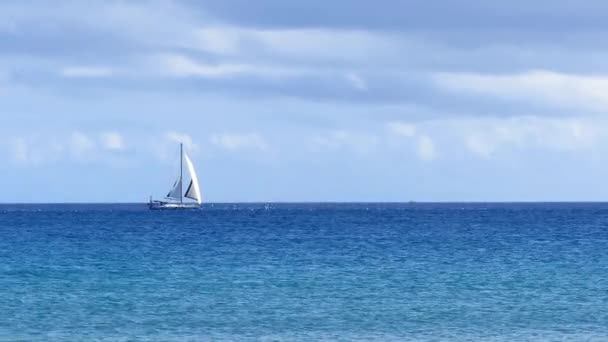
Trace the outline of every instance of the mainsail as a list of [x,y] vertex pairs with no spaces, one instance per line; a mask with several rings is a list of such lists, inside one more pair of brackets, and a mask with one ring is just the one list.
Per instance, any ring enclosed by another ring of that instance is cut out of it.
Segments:
[[189,175],[191,180],[184,196],[191,199],[195,200],[198,204],[202,204],[202,199],[199,185],[197,176],[193,165],[190,159],[186,153],[184,153],[187,169]]
[[[155,201],[150,198],[149,207],[151,210],[172,209],[196,209],[201,207],[202,199],[200,188],[197,175],[190,157],[183,151],[183,145],[180,143],[180,159],[179,176],[166,196],[169,201]],[[185,192],[183,189],[186,184],[188,185]],[[184,199],[190,199],[195,201],[186,200]],[[184,169],[184,164],[186,165],[185,170]]]

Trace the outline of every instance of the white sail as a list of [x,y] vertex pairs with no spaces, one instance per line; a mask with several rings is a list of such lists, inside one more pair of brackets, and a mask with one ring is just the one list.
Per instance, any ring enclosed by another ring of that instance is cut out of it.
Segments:
[[182,193],[182,180],[180,176],[175,182],[172,188],[166,196],[168,198],[174,199],[178,200],[181,199]]
[[[200,209],[202,202],[202,198],[198,181],[198,178],[192,162],[187,154],[183,152],[183,145],[180,143],[180,171],[179,178],[174,182],[173,186],[165,197],[171,199],[171,201],[163,201],[153,200],[150,197],[149,208],[152,210],[179,209]],[[186,192],[183,192],[183,184],[187,181],[188,186]],[[183,168],[184,160],[185,159],[187,173],[185,176]],[[183,201],[183,197],[197,201],[195,202]]]
[[191,179],[190,183],[185,194],[185,197],[195,200],[198,204],[202,204],[202,199],[199,185],[197,176],[193,165],[190,159],[185,152],[184,155],[187,167],[187,170]]

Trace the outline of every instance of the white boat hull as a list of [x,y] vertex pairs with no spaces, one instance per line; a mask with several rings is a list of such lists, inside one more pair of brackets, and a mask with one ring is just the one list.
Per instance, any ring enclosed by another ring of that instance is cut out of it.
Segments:
[[176,203],[156,201],[154,201],[149,203],[149,209],[152,210],[174,210],[195,209],[200,209],[201,206],[197,203]]

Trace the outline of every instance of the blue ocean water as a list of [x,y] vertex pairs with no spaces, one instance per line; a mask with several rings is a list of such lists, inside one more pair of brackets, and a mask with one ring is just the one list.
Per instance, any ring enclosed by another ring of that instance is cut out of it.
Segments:
[[376,341],[608,341],[608,204],[580,203],[492,204],[405,204],[208,204],[200,211],[147,211],[144,205],[0,205],[0,341],[250,341]]

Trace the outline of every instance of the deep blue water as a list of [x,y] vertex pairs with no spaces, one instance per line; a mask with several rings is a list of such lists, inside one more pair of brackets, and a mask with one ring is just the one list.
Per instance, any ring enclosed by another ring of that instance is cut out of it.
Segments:
[[198,211],[147,211],[143,205],[0,205],[0,341],[146,341],[262,340],[267,341],[368,340],[393,341],[608,341],[608,204],[597,203],[475,204],[409,204],[215,204]]

